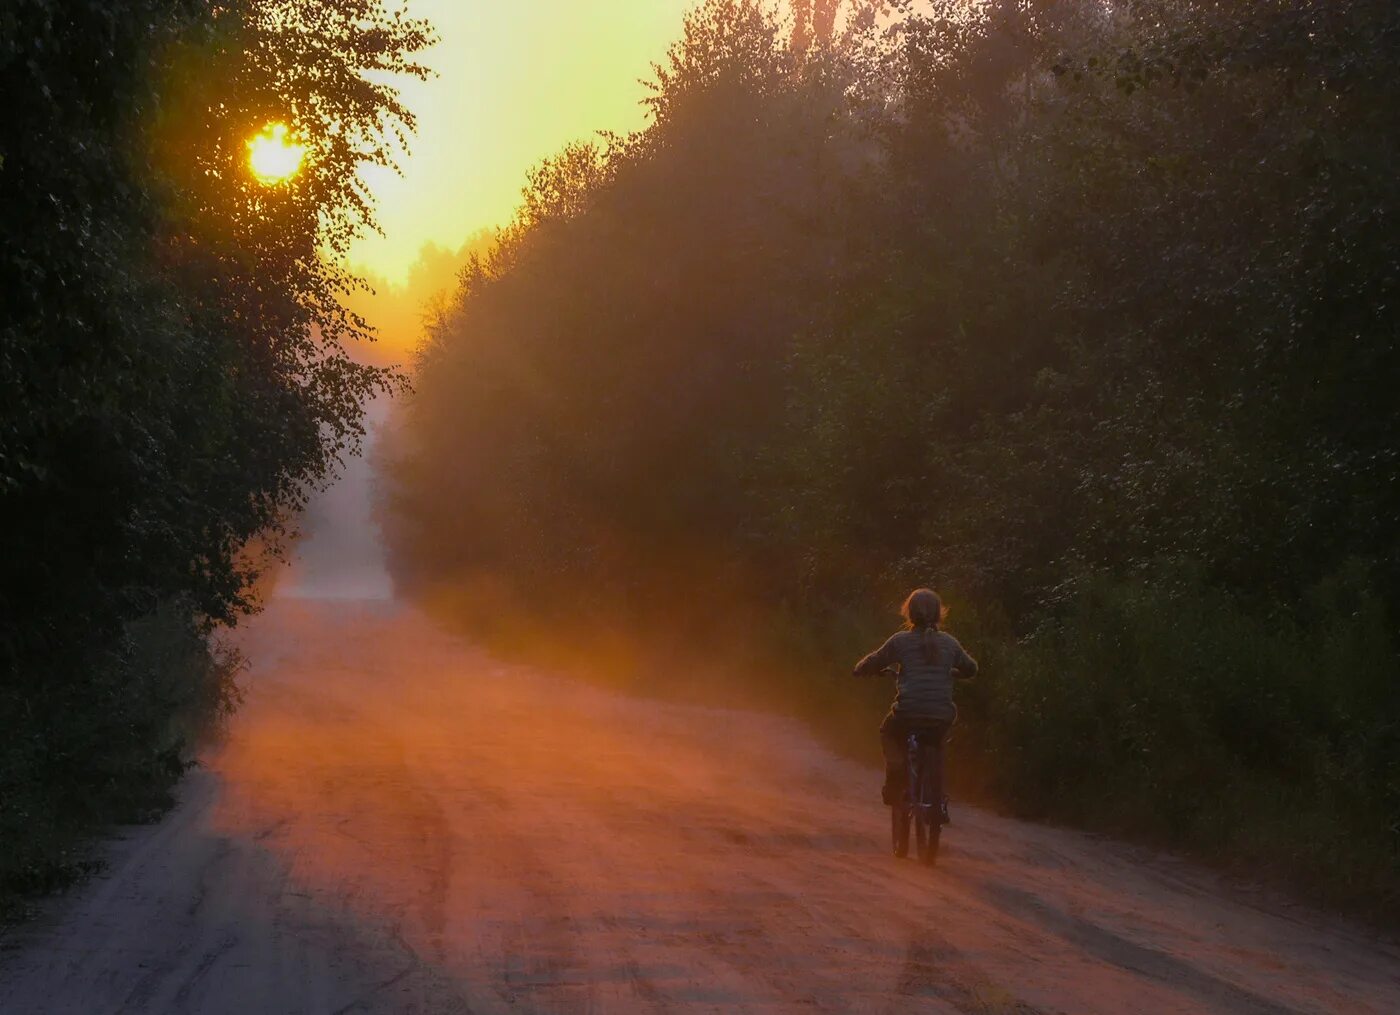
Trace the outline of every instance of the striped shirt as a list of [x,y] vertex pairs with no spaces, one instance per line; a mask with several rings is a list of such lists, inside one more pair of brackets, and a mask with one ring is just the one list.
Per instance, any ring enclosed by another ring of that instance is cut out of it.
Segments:
[[953,703],[953,685],[956,678],[969,679],[977,673],[978,665],[951,634],[937,630],[933,634],[933,660],[929,659],[924,647],[924,629],[901,631],[890,637],[880,648],[863,658],[854,668],[857,675],[877,673],[888,667],[896,668],[896,695],[890,714],[903,719],[932,719],[950,721],[957,715]]

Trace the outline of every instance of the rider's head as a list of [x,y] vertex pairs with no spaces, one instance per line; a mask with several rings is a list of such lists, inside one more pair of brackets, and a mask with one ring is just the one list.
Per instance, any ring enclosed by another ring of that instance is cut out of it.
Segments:
[[911,629],[938,628],[947,614],[938,594],[929,588],[920,588],[913,591],[904,602],[900,612]]

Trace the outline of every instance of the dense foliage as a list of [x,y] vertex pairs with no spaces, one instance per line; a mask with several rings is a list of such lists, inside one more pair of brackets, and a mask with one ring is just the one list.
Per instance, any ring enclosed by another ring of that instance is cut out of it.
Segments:
[[[333,264],[371,212],[355,169],[360,161],[388,162],[391,140],[412,124],[382,72],[424,73],[411,58],[430,41],[426,26],[384,9],[381,0],[62,0],[17,0],[0,10],[0,92],[7,102],[0,137],[0,524],[6,534],[0,593],[0,888],[41,884],[64,872],[63,846],[78,831],[157,800],[179,768],[190,723],[230,706],[236,661],[209,648],[209,632],[249,608],[246,592],[256,561],[244,552],[254,535],[277,532],[308,490],[358,438],[362,403],[395,377],[351,360],[344,346],[366,329],[341,306],[354,281]],[[286,122],[313,147],[307,167],[293,184],[266,188],[247,172],[245,140],[272,120]]]
[[[695,11],[655,78],[648,129],[566,149],[531,176],[520,215],[491,256],[475,261],[420,359],[418,391],[397,438],[391,526],[400,571],[421,590],[471,590],[474,621],[503,629],[502,606],[520,610],[528,643],[586,658],[621,627],[701,659],[757,637],[767,663],[744,674],[792,709],[829,715],[833,692],[819,680],[884,633],[877,615],[911,584],[933,583],[952,598],[956,628],[988,665],[966,700],[958,747],[964,784],[1036,813],[1149,836],[1274,868],[1342,897],[1383,906],[1400,898],[1400,670],[1394,622],[1400,601],[1400,417],[1393,400],[1400,373],[1400,148],[1389,121],[1400,95],[1400,12],[1382,0],[989,4],[973,17],[960,5],[858,4],[833,24],[827,4],[799,5],[796,36],[758,2],[712,0]],[[874,725],[873,696],[857,721]]]

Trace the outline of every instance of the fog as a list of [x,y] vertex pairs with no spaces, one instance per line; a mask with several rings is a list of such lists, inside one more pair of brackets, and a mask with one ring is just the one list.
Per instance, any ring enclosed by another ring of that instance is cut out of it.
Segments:
[[291,564],[277,586],[275,595],[295,598],[361,600],[388,600],[394,597],[394,582],[388,570],[382,535],[373,507],[375,494],[374,452],[391,409],[391,401],[383,396],[368,407],[363,453],[346,459],[335,482],[313,496],[299,523],[302,536],[294,547]]

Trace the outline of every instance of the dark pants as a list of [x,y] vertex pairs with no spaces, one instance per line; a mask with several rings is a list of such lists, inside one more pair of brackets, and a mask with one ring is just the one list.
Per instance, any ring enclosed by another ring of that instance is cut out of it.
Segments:
[[937,792],[940,800],[947,799],[944,758],[944,745],[952,721],[924,719],[910,721],[891,714],[885,718],[880,727],[881,743],[886,765],[886,792],[891,799],[903,791],[907,772],[907,736],[912,729],[934,734],[937,745],[926,755],[936,764]]

